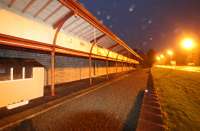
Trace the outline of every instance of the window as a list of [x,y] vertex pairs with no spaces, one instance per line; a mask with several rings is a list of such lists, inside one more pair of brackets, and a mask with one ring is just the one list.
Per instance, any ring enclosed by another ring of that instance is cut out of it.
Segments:
[[4,67],[0,65],[0,81],[10,80],[10,68],[8,67]]
[[23,75],[22,71],[22,67],[20,66],[16,66],[14,67],[13,68],[13,80],[22,79],[22,73]]
[[16,63],[18,62],[12,63],[7,63],[5,62],[3,63],[4,62],[0,63],[0,81],[12,80],[16,80],[25,79],[32,78],[33,76],[33,65],[28,63],[18,63],[20,62]]
[[25,69],[25,79],[28,78],[32,78],[33,76],[32,77],[33,71],[33,67],[31,66],[26,66]]

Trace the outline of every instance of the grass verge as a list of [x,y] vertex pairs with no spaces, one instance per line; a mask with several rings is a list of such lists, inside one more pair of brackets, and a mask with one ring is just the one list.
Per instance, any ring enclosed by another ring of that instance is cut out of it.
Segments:
[[172,131],[199,131],[200,129],[200,73],[189,72],[173,70],[169,69],[159,68],[154,67],[152,70],[153,79],[154,83],[154,87],[157,89],[162,109],[164,112],[164,120],[167,126],[167,130]]

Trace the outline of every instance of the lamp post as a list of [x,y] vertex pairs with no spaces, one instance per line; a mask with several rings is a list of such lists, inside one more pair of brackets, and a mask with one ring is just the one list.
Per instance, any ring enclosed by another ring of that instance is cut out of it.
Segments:
[[161,60],[160,56],[156,56],[156,60],[159,61]]
[[191,38],[186,38],[182,40],[182,47],[188,50],[190,50],[194,48],[195,47],[194,40]]
[[194,39],[190,38],[184,38],[181,43],[182,47],[183,48],[188,51],[189,51],[189,55],[186,57],[188,57],[187,60],[188,58],[190,63],[192,61],[193,64],[194,62],[193,53],[195,53],[194,47],[195,49],[196,45],[196,42],[195,44]]
[[162,53],[160,56],[161,60],[162,59],[165,57]]
[[175,53],[171,50],[167,50],[167,55],[169,55],[170,59],[170,63],[171,65],[172,58],[174,54]]

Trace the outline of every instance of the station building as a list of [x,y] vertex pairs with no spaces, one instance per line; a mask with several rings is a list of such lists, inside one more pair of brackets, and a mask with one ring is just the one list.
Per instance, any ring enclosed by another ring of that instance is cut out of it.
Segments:
[[[4,98],[0,100],[0,107],[15,103],[22,101],[28,101],[43,96],[43,89],[46,87],[50,87],[51,95],[55,97],[55,85],[58,84],[87,79],[90,84],[92,84],[93,78],[101,76],[109,76],[110,74],[123,72],[133,70],[142,58],[123,41],[104,25],[79,3],[73,0],[0,0],[0,67],[0,87],[3,92],[4,90]],[[9,102],[5,102],[9,94],[14,97]]]

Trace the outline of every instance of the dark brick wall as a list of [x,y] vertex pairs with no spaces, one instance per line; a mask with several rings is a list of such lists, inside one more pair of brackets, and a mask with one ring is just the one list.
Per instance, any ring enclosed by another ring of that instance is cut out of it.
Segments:
[[[56,83],[61,83],[78,80],[88,78],[89,76],[89,63],[87,58],[81,58],[69,56],[65,56],[57,55],[56,58],[56,65],[55,63],[56,69],[55,73],[56,77]],[[41,53],[37,53],[23,50],[15,50],[0,48],[0,57],[4,57],[21,58],[29,58],[34,59],[40,63],[44,66],[46,70],[45,75],[45,85],[50,84],[51,80],[51,73],[50,69],[51,65],[51,58],[50,54]],[[106,62],[104,61],[97,60],[93,60],[93,67],[92,72],[93,76],[98,76],[107,74],[106,73]],[[128,70],[128,68],[122,68],[122,65],[118,64],[118,68],[116,71],[116,67],[114,63],[110,61],[109,66],[110,66],[108,70],[109,73],[114,73]]]

